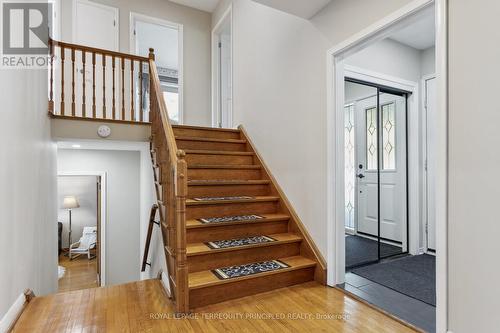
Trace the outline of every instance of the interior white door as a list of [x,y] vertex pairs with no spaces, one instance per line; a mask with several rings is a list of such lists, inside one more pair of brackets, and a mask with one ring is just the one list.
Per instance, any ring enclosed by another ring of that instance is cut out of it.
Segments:
[[[94,107],[98,118],[112,117],[112,109],[113,93],[111,89],[113,85],[112,64],[112,57],[106,57],[103,62],[103,55],[96,53],[86,52],[84,60],[81,52],[75,52],[75,88],[76,92],[75,97],[75,104],[76,114],[82,116],[92,114]],[[113,7],[103,5],[83,0],[75,1],[73,35],[74,43],[91,47],[114,51],[118,51],[118,9]],[[118,95],[121,90],[118,86],[120,82],[119,75],[120,71],[115,70],[115,100],[120,102],[121,98]],[[93,76],[93,69],[95,65],[95,82],[96,88],[94,105]],[[85,76],[85,100],[83,100],[83,84]],[[104,86],[109,89],[103,91],[103,80],[105,78],[105,82]],[[126,64],[125,70],[129,69],[130,64]],[[125,76],[126,82],[129,85],[128,76]],[[120,66],[117,59],[116,68]],[[85,66],[82,64],[85,59]]]
[[92,47],[116,51],[118,51],[118,9],[113,7],[103,5],[88,1],[81,0],[77,0],[75,4],[74,31],[73,39],[75,43]]
[[[357,116],[356,121],[357,142],[358,208],[358,222],[357,231],[374,236],[378,236],[378,202],[380,193],[380,238],[404,243],[406,239],[406,126],[406,97],[383,93],[379,97],[380,109],[379,114],[381,127],[380,132],[377,122],[377,96],[366,98],[355,103]],[[380,165],[380,192],[378,191],[378,158],[382,159]],[[377,136],[380,136],[380,148],[377,144]]]
[[436,217],[436,204],[435,189],[436,179],[435,181],[436,167],[435,163],[436,159],[435,143],[436,141],[436,118],[435,120],[437,98],[436,100],[436,78],[431,78],[425,81],[425,93],[426,127],[426,172],[427,196],[427,221],[426,225],[427,235],[427,249],[436,250],[436,237],[435,233]]

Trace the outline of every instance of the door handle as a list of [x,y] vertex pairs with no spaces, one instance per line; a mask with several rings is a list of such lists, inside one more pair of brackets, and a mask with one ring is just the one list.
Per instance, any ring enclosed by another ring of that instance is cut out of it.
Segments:
[[361,179],[365,178],[366,177],[362,174],[357,174],[356,176]]

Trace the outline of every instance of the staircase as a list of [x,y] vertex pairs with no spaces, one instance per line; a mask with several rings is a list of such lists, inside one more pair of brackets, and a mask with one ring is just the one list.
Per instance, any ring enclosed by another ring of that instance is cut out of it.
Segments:
[[[177,148],[185,153],[185,160],[187,164],[187,193],[185,201],[186,255],[187,260],[188,300],[190,310],[202,306],[313,280],[324,284],[326,271],[324,261],[288,202],[260,158],[243,129],[221,129],[187,126],[172,126]],[[214,270],[231,266],[236,266],[266,261],[277,260],[288,267],[225,279],[218,277]],[[216,248],[207,243],[220,241],[239,240],[263,235],[273,241]],[[204,223],[202,219],[225,218],[245,215],[244,221],[232,221]],[[157,165],[159,161],[153,160],[153,164]]]

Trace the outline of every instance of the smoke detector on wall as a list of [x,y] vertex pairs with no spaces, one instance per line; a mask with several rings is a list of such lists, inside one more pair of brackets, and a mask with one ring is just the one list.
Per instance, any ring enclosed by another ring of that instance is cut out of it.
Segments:
[[104,138],[106,138],[110,136],[111,132],[111,130],[109,126],[105,125],[101,125],[98,129],[97,133],[99,137]]

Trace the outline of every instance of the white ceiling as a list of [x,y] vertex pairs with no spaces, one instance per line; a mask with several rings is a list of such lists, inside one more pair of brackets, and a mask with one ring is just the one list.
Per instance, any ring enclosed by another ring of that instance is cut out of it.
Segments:
[[432,10],[427,10],[422,16],[417,19],[410,25],[398,31],[389,37],[391,39],[403,44],[407,45],[416,49],[422,50],[426,49],[435,45],[435,16],[434,11],[432,6]]
[[217,6],[219,2],[219,0],[169,0],[169,1],[186,6],[198,9],[204,11],[212,13],[215,9]]
[[276,9],[307,19],[309,19],[312,17],[333,0],[252,0],[254,1]]

